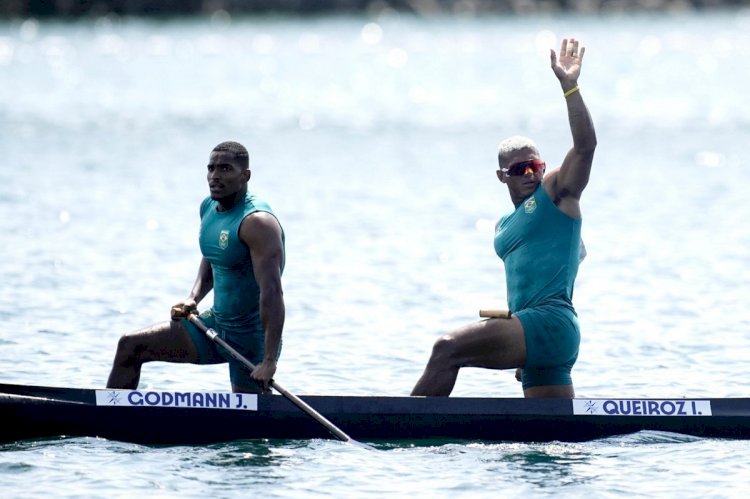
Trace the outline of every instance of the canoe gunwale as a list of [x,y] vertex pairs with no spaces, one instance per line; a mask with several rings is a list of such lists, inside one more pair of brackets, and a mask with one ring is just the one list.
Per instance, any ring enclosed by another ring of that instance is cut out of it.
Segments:
[[[504,398],[300,395],[302,399],[354,438],[361,441],[434,440],[537,442],[581,442],[647,430],[669,432],[708,438],[750,439],[750,398],[690,399],[709,401],[713,412],[710,416],[609,415],[574,414],[572,400]],[[0,384],[0,414],[6,424],[0,426],[0,443],[59,436],[100,438],[150,445],[198,445],[235,440],[262,439],[329,439],[332,435],[281,395],[258,395],[257,410],[237,410],[214,408],[144,406],[140,407],[96,405],[96,389]],[[652,399],[637,399],[645,403]]]

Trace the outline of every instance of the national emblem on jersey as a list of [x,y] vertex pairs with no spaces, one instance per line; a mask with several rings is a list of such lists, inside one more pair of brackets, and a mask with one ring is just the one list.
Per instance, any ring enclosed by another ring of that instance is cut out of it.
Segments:
[[537,206],[534,195],[524,202],[524,209],[527,214],[529,214],[533,213],[536,209]]
[[227,230],[221,230],[220,234],[219,235],[219,246],[221,249],[225,249],[228,247],[229,239],[229,231]]

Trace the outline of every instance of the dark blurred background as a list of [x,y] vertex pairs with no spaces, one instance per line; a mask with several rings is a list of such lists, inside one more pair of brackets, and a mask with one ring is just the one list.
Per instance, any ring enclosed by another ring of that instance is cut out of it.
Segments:
[[750,5],[750,0],[1,0],[0,5],[0,17],[6,18],[25,17],[69,17],[115,15],[145,15],[156,16],[212,14],[218,11],[224,11],[234,14],[304,14],[381,12],[387,10],[419,14],[478,14],[495,12],[519,13],[553,11],[589,12],[635,10],[687,10]]

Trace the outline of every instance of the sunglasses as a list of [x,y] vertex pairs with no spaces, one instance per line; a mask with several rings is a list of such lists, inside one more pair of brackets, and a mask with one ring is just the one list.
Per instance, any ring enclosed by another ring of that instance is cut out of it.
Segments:
[[502,170],[506,175],[511,176],[525,176],[527,169],[531,169],[534,174],[541,172],[545,169],[546,165],[543,160],[535,159],[516,163],[507,168],[503,168]]

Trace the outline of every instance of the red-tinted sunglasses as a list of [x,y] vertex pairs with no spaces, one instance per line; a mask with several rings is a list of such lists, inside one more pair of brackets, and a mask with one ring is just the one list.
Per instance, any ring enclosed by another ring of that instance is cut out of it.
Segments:
[[531,169],[534,174],[541,172],[545,169],[546,163],[542,160],[536,159],[521,162],[514,164],[507,168],[503,168],[502,170],[506,175],[511,176],[522,176],[526,174],[527,169]]

